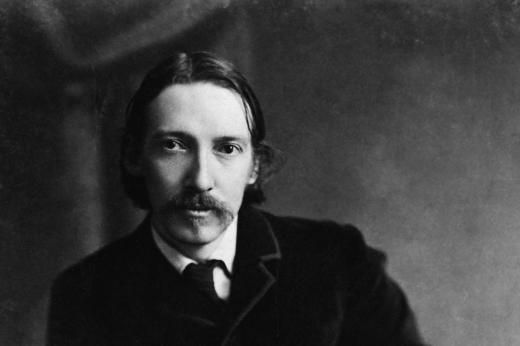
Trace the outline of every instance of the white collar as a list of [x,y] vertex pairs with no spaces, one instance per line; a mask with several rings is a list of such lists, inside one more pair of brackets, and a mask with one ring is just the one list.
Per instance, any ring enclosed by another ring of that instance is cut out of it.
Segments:
[[[232,222],[224,232],[223,237],[219,245],[209,258],[214,259],[222,260],[231,274],[233,271],[233,264],[236,251],[237,229],[237,217],[235,217]],[[184,255],[163,240],[163,239],[152,225],[151,226],[153,238],[160,251],[178,272],[182,273],[186,266],[191,263],[196,263],[198,262]]]

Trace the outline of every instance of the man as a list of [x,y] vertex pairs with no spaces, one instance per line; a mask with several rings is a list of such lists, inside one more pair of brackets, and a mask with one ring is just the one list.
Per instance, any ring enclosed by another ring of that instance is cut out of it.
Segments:
[[384,255],[366,245],[359,231],[353,227],[296,218],[278,217],[255,209],[251,205],[263,201],[262,185],[272,170],[273,150],[264,143],[265,129],[260,105],[245,79],[232,65],[204,52],[190,54],[180,53],[162,62],[147,75],[129,105],[121,158],[122,179],[129,196],[142,208],[149,210],[149,215],[135,232],[95,253],[59,276],[53,287],[48,329],[48,345],[417,345],[421,344],[412,312],[402,291],[386,274],[383,267]]

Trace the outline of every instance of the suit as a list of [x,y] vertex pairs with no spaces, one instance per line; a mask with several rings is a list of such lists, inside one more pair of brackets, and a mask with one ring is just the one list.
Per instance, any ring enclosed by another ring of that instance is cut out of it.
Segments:
[[48,326],[48,345],[301,345],[386,345],[422,345],[413,316],[403,292],[384,270],[384,254],[366,245],[360,232],[355,227],[295,218],[279,217],[251,208],[242,208],[238,220],[237,247],[230,300],[226,303],[211,301],[199,292],[190,288],[159,251],[152,240],[149,217],[131,234],[109,245],[67,270],[58,277],[53,286]]

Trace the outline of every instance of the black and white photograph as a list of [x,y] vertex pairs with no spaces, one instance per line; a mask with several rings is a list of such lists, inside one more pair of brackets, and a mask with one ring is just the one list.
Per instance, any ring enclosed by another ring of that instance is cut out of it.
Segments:
[[520,0],[0,0],[0,346],[132,345],[137,346],[516,346],[520,341]]

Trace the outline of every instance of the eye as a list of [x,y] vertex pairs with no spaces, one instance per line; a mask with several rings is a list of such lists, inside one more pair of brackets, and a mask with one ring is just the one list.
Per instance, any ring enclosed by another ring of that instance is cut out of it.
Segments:
[[235,155],[240,153],[243,151],[241,147],[239,145],[226,143],[219,146],[217,149],[220,153],[227,155]]
[[178,151],[185,150],[185,147],[182,142],[177,139],[171,138],[169,138],[162,141],[162,146],[165,150],[170,151]]

